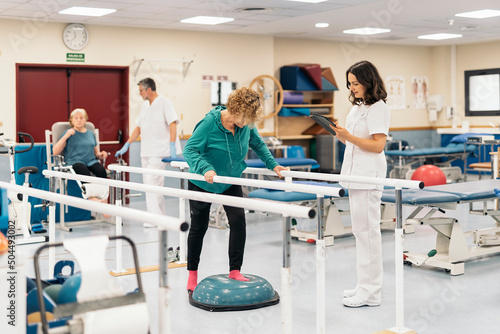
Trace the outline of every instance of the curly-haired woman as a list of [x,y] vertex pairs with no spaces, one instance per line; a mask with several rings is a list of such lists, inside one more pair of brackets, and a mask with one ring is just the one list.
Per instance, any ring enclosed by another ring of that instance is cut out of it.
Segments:
[[[184,156],[192,172],[203,175],[206,181],[200,181],[190,180],[188,184],[189,190],[243,197],[241,186],[217,183],[213,183],[214,175],[240,177],[246,166],[244,159],[250,147],[265,164],[268,169],[272,170],[281,176],[280,172],[286,169],[278,164],[273,157],[257,131],[254,125],[261,117],[262,110],[258,94],[253,90],[243,87],[232,93],[228,98],[226,106],[219,106],[211,110],[196,126],[184,149]],[[211,203],[198,201],[190,200],[191,225],[188,237],[188,263],[187,268],[189,272],[187,287],[188,292],[194,290],[198,282],[197,274],[204,237],[208,227]],[[229,246],[229,278],[242,281],[248,280],[239,272],[242,266],[246,236],[246,225],[244,209],[224,206],[230,227]]]

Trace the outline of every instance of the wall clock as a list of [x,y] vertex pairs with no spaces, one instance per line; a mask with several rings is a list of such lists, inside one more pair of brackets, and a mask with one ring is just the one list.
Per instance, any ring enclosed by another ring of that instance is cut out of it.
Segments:
[[89,37],[88,31],[84,25],[76,23],[70,24],[64,29],[63,36],[63,40],[65,44],[69,49],[77,51],[83,49],[87,45]]

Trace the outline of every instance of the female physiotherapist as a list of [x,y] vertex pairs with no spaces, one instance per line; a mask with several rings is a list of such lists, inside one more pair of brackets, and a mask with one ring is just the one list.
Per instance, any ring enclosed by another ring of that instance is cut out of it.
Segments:
[[[354,105],[347,116],[345,129],[338,125],[334,129],[339,140],[346,145],[342,167],[341,175],[363,176],[378,178],[385,178],[387,168],[384,150],[390,122],[390,111],[385,103],[387,96],[384,84],[375,66],[367,61],[360,61],[351,66],[346,72],[347,87],[350,91],[349,101]],[[383,271],[382,260],[382,246],[380,226],[382,186],[345,182],[340,184],[349,189],[349,199],[353,233],[356,240],[356,256],[357,284],[353,290],[344,290],[343,304],[348,307],[377,306],[381,304],[381,295]]]

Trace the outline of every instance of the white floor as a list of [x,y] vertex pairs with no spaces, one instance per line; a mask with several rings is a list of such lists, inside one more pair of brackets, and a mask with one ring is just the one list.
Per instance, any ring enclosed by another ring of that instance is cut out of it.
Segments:
[[[444,271],[430,268],[405,266],[405,326],[419,333],[498,333],[500,302],[500,257],[490,256],[466,262],[464,275],[452,277]],[[326,333],[371,333],[395,327],[394,254],[394,237],[391,231],[383,232],[384,270],[384,286],[381,306],[353,309],[344,307],[341,302],[343,290],[355,286],[355,241],[352,236],[336,239],[334,246],[327,248]],[[251,311],[212,313],[190,306],[186,291],[187,269],[183,267],[168,270],[168,282],[171,288],[171,333],[215,333],[220,334],[281,333],[281,304]],[[247,240],[245,258],[242,272],[254,274],[266,278],[280,293],[282,258],[282,220],[278,215],[268,216],[249,212],[247,216]],[[293,302],[293,333],[312,333],[316,331],[315,245],[293,240],[292,244]],[[210,275],[228,272],[227,245],[228,231],[210,228],[206,236],[199,272],[200,279]],[[158,233],[156,229],[146,229],[134,222],[124,221],[124,234],[134,240],[138,247],[141,267],[158,264]],[[158,271],[141,274],[151,317],[151,333],[158,333]],[[434,247],[435,232],[426,226],[417,226],[416,234],[406,235],[406,249],[425,253]],[[106,224],[96,224],[75,227],[72,232],[57,231],[57,240],[103,234],[114,235],[114,226]],[[465,230],[493,226],[491,217],[469,216],[466,206],[460,206],[458,210],[447,212],[459,218]],[[23,247],[28,256],[28,275],[33,277],[32,255],[39,245],[27,245]],[[131,275],[116,278],[126,289],[132,291],[136,286],[135,277]],[[105,256],[110,269],[114,268],[115,255],[113,245]],[[168,199],[169,214],[178,216],[177,200]],[[178,234],[169,232],[169,244],[175,247],[179,244]],[[129,249],[125,248],[125,268],[131,268],[132,264]],[[70,258],[69,254],[60,248],[57,252],[57,259]],[[133,207],[144,209],[145,204],[143,200],[134,199]],[[42,269],[47,267],[47,256],[43,256]],[[43,278],[49,278],[47,269]]]

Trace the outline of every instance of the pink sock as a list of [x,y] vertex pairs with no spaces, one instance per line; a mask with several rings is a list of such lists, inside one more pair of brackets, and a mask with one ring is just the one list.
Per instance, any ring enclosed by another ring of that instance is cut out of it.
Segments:
[[197,275],[197,270],[189,270],[189,274],[187,286],[187,290],[190,291],[194,291],[196,287],[198,282]]
[[242,276],[239,270],[231,270],[229,274],[229,278],[232,279],[240,281],[249,281],[249,279]]

